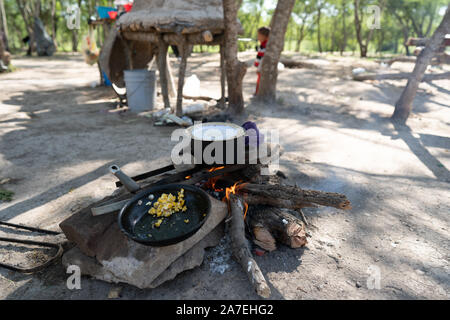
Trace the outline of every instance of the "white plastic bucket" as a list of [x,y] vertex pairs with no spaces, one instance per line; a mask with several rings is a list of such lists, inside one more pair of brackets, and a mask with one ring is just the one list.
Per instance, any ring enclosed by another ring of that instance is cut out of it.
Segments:
[[144,69],[138,69],[134,70],[124,70],[124,76],[127,94],[128,107],[134,112],[140,112],[145,111],[152,110],[155,104],[156,96],[156,78],[155,71],[151,71]]

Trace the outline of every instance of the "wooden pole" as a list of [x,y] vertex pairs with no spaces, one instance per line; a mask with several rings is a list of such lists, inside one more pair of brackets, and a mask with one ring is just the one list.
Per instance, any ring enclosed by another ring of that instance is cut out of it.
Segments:
[[167,63],[166,64],[167,68],[166,68],[168,87],[169,95],[171,98],[175,98],[176,97],[176,93],[174,81],[171,67],[168,52],[167,55],[166,59]]
[[192,46],[187,43],[187,41],[183,41],[179,46],[181,49],[181,60],[179,69],[178,82],[177,94],[176,111],[176,115],[180,117],[182,116],[182,109],[183,91],[184,81],[187,63],[187,57],[189,54],[191,47]]
[[161,39],[158,45],[158,67],[160,80],[161,90],[163,98],[165,108],[170,108],[170,104],[168,87],[167,70],[167,59],[168,45],[166,42]]
[[130,47],[130,44],[131,42],[127,40],[122,37],[121,38],[121,39],[125,49],[125,54],[128,64],[129,71],[133,69],[133,64],[132,51]]

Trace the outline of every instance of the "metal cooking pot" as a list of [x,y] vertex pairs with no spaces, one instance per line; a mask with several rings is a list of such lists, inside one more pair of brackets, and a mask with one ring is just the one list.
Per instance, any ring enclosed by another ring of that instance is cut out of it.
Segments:
[[245,130],[240,126],[235,124],[223,122],[208,122],[194,125],[186,129],[190,139],[190,151],[196,164],[204,164],[213,166],[217,166],[235,164],[243,164],[245,161]]

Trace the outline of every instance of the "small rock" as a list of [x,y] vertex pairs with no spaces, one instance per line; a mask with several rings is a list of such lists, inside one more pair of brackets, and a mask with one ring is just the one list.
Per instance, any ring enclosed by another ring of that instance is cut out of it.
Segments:
[[360,282],[358,280],[355,284],[357,288],[361,288],[362,286]]
[[397,247],[399,243],[398,241],[393,241],[395,242],[391,242],[391,246],[393,247]]
[[122,287],[115,287],[111,289],[108,294],[108,299],[116,299],[121,297],[121,294],[120,296],[122,289]]
[[415,272],[420,275],[426,274],[425,273],[425,272],[419,269],[416,269]]
[[10,178],[2,178],[4,179],[0,179],[0,185],[6,184],[10,183],[12,179]]

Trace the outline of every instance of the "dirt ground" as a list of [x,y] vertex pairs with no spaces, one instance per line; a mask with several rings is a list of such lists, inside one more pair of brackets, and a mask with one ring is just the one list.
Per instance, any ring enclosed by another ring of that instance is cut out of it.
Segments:
[[[301,187],[345,193],[354,207],[346,213],[332,208],[306,209],[305,213],[311,225],[309,243],[303,250],[284,247],[256,259],[270,284],[273,299],[450,299],[450,218],[450,128],[450,80],[423,83],[414,102],[414,111],[406,126],[394,126],[388,119],[406,81],[356,82],[351,80],[351,69],[358,66],[373,70],[383,68],[373,61],[347,57],[308,57],[318,69],[284,69],[279,76],[277,105],[265,106],[250,102],[256,77],[254,68],[250,68],[245,79],[246,116],[235,121],[242,124],[245,117],[257,122],[260,127],[279,130],[284,153],[280,162],[281,170]],[[131,114],[111,114],[106,111],[115,107],[116,101],[109,88],[92,88],[91,84],[98,79],[97,67],[86,65],[80,55],[61,55],[50,58],[34,58],[14,57],[13,63],[18,71],[0,75],[0,173],[1,188],[15,192],[13,201],[0,203],[0,220],[58,230],[58,224],[76,210],[111,193],[114,189],[113,179],[106,170],[114,162],[132,175],[166,164],[173,144],[169,138],[174,127],[154,127],[149,119]],[[0,299],[106,299],[111,288],[121,287],[121,299],[247,299],[258,298],[238,265],[226,255],[223,260],[228,267],[222,274],[214,264],[225,250],[211,249],[201,267],[184,273],[154,290],[142,290],[126,285],[111,284],[82,277],[81,290],[70,290],[65,286],[68,275],[59,263],[35,275],[24,275],[0,269]],[[190,60],[188,75],[195,73],[201,79],[202,94],[219,97],[218,55],[213,54],[194,54]],[[23,249],[0,243],[0,260],[5,261],[23,253]],[[387,72],[412,70],[413,64],[395,63]],[[370,281],[379,270],[380,288],[373,288]],[[240,54],[250,63],[255,53]],[[0,228],[1,235],[15,235],[5,228]],[[174,71],[178,63],[172,60]],[[44,239],[33,234],[33,239]]]

